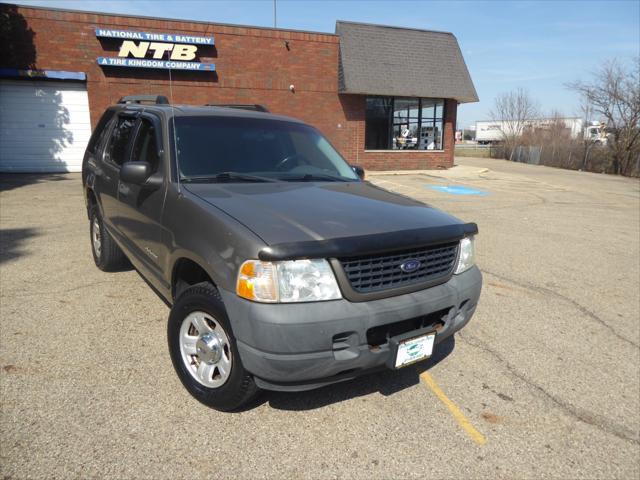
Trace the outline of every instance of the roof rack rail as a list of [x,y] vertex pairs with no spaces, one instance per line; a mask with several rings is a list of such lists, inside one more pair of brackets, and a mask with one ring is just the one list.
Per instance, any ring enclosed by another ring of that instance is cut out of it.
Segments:
[[143,103],[162,104],[169,104],[169,101],[167,97],[162,95],[133,95],[121,97],[118,101],[118,104],[125,104],[134,103],[139,104]]
[[265,106],[258,104],[215,104],[209,103],[204,105],[206,106],[221,107],[238,109],[254,111],[263,112],[269,113],[269,110]]

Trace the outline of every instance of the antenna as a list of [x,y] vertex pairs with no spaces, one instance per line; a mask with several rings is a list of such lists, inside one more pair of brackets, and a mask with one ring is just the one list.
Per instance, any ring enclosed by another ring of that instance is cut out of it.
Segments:
[[274,24],[274,28],[277,28],[277,6],[276,4],[277,0],[273,0],[273,10]]
[[[175,104],[173,95],[172,80],[172,70],[173,69],[169,68],[169,77],[170,99],[170,103],[172,111],[172,123],[173,131],[174,149],[176,161],[177,177],[177,186],[178,194],[181,194],[180,172],[179,153],[177,145],[177,134],[175,120]],[[208,32],[211,25],[209,24],[206,28],[204,34],[206,36]]]
[[177,179],[177,184],[178,194],[181,195],[180,173],[180,169],[178,153],[177,140],[177,135],[175,121],[175,112],[173,92],[172,85],[172,79],[171,68],[169,68],[169,77],[170,97],[170,101],[172,112],[172,123],[173,131],[174,149],[176,161]]

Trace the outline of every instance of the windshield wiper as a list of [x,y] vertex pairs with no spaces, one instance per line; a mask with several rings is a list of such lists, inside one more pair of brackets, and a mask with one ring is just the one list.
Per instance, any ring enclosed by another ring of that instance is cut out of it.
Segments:
[[351,180],[346,178],[329,175],[319,174],[306,174],[302,175],[285,177],[278,177],[282,180],[289,181],[314,181],[318,180],[323,181],[334,181],[345,182]]
[[279,182],[280,180],[272,178],[247,174],[236,172],[226,171],[228,172],[222,172],[214,175],[183,177],[180,181],[184,183],[210,183],[231,181],[254,182]]

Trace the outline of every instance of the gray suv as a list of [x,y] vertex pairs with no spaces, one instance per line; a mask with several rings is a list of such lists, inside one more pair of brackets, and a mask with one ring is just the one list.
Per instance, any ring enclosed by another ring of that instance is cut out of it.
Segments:
[[169,350],[176,372],[187,390],[202,403],[226,412],[243,406],[261,389],[287,391],[309,390],[383,368],[397,369],[428,358],[437,344],[464,326],[475,312],[481,289],[482,275],[474,263],[474,238],[477,228],[427,205],[366,183],[362,169],[350,166],[316,129],[292,118],[273,115],[260,106],[171,106],[164,97],[126,97],[106,111],[93,134],[84,157],[82,178],[89,220],[93,257],[98,268],[110,272],[131,263],[171,309],[167,329]]

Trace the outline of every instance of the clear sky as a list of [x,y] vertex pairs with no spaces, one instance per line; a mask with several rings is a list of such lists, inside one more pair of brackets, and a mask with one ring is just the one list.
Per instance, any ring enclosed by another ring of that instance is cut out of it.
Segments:
[[[328,32],[333,32],[338,19],[454,32],[458,39],[481,102],[461,105],[458,118],[459,127],[467,126],[487,117],[497,94],[520,87],[527,88],[546,114],[555,109],[569,117],[579,114],[577,97],[564,86],[566,82],[586,78],[603,60],[615,58],[631,62],[640,55],[640,0],[618,1],[397,1],[353,0],[331,1],[277,0],[277,27]],[[193,0],[19,0],[15,3],[84,10],[263,26],[273,26],[273,0],[237,0],[231,1]],[[404,53],[409,61],[422,53],[408,45]]]

